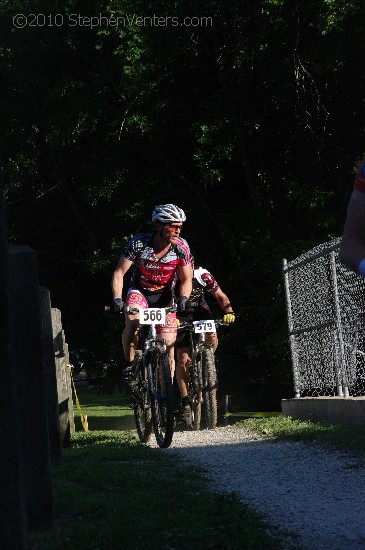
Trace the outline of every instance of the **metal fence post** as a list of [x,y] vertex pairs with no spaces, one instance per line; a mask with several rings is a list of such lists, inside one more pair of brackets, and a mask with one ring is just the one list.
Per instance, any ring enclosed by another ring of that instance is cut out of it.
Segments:
[[295,397],[298,398],[300,397],[300,382],[298,358],[296,347],[295,335],[293,333],[294,327],[293,323],[292,310],[290,295],[290,291],[288,271],[287,260],[283,258],[283,265],[284,281],[288,323],[290,345],[292,362],[293,378]]
[[[333,293],[336,328],[336,338],[339,346],[335,345],[335,363],[337,382],[337,392],[340,397],[349,396],[346,372],[346,365],[344,347],[342,326],[341,319],[341,311],[339,299],[337,278],[335,251],[330,251],[330,269],[333,286]],[[345,383],[344,388],[343,383]]]

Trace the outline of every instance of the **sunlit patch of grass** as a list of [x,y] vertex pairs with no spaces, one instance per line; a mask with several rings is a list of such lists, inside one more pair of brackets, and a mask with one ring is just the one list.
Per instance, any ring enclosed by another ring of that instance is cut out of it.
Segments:
[[[84,387],[76,389],[80,407],[83,415],[87,417],[87,420],[90,430],[134,430],[135,428],[132,409],[128,406],[128,401],[129,395],[125,392],[117,392],[113,395],[99,393],[95,387]],[[81,417],[76,403],[74,403],[75,427],[77,431],[82,430]]]
[[266,436],[283,439],[302,441],[312,441],[327,444],[339,449],[344,449],[349,451],[353,451],[365,456],[365,425],[345,425],[296,420],[289,417],[277,417],[258,419],[249,419],[238,422],[236,426],[245,428]]

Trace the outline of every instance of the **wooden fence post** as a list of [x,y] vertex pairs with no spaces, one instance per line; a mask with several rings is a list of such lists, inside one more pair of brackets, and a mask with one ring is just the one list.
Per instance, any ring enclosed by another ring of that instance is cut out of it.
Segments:
[[58,399],[59,418],[61,443],[62,447],[66,448],[70,446],[70,439],[71,433],[75,431],[72,394],[71,380],[70,379],[68,349],[65,339],[64,331],[62,330],[61,313],[57,308],[51,308],[52,319],[53,337],[55,358],[56,362],[56,372]]
[[11,307],[13,316],[15,339],[16,374],[18,381],[19,400],[17,413],[22,418],[24,463],[26,473],[28,522],[30,530],[43,530],[50,529],[53,525],[53,502],[51,484],[50,445],[49,444],[47,416],[43,380],[40,321],[37,287],[38,283],[36,260],[35,252],[29,246],[16,246],[9,249],[10,270],[9,275]]
[[48,290],[42,286],[38,286],[38,294],[40,309],[41,333],[43,372],[44,387],[48,420],[48,427],[52,465],[61,463],[62,455],[60,433],[60,426],[58,410],[58,399],[56,373],[56,365],[54,348],[53,343],[53,337],[50,294]]
[[16,374],[14,352],[14,338],[9,296],[9,264],[7,234],[0,162],[0,375],[1,379],[0,388],[0,490],[1,494],[0,515],[0,548],[11,550],[26,550],[28,546],[28,527],[26,509],[26,489],[23,451],[21,441],[21,422],[18,408],[19,398],[17,393]]

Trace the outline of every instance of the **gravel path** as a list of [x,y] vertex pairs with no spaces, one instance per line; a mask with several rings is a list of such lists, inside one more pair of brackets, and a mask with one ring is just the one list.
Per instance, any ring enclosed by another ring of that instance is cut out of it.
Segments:
[[210,431],[206,430],[200,432],[184,431],[175,433],[171,447],[161,452],[180,454],[186,461],[208,468],[210,482],[217,491],[237,492],[243,502],[264,513],[270,522],[297,534],[296,543],[298,547],[313,550],[365,550],[365,461],[343,452],[331,452],[316,444],[277,441],[259,436],[248,431],[231,426]]

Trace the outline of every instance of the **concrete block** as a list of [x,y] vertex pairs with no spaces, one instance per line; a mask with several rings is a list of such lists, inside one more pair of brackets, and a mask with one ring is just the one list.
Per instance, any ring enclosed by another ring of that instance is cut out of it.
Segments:
[[334,423],[337,424],[365,424],[365,396],[357,397],[310,397],[287,399],[282,399],[281,403],[283,415],[292,417],[294,419]]

